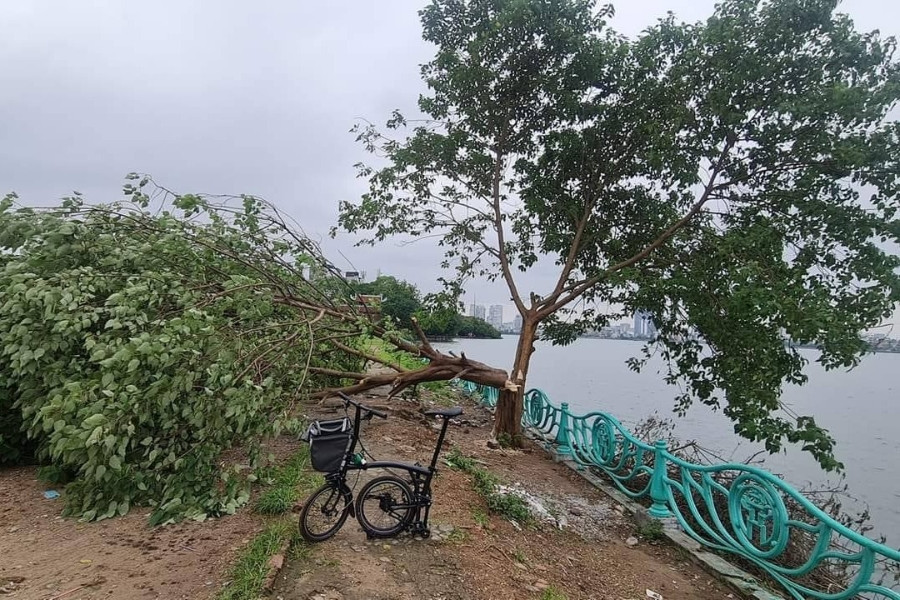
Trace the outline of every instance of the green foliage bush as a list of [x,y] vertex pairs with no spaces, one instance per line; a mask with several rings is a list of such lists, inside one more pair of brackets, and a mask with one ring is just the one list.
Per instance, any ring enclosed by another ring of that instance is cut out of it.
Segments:
[[[317,383],[299,365],[316,365],[314,325],[280,300],[310,295],[299,272],[303,261],[315,260],[314,252],[268,217],[260,200],[242,197],[240,207],[213,206],[196,196],[175,197],[169,210],[150,213],[145,180],[125,186],[137,204],[86,207],[79,198],[68,199],[61,208],[47,212],[15,207],[12,195],[0,203],[0,398],[0,462],[14,461],[33,448],[41,461],[76,474],[65,493],[67,513],[88,520],[124,515],[135,504],[153,506],[151,523],[229,513],[247,501],[260,437],[277,433],[285,423],[286,411],[302,391]],[[358,368],[358,359],[331,355],[329,364],[351,361]]]
[[411,326],[411,316],[421,308],[420,294],[415,285],[388,275],[380,275],[374,281],[356,284],[352,287],[357,294],[379,295],[383,297],[380,307],[382,316],[391,318],[400,327],[408,330]]
[[543,590],[540,597],[540,600],[567,600],[567,596],[560,590],[554,586],[551,585]]
[[427,310],[423,309],[416,313],[416,317],[425,334],[431,336],[467,337],[499,339],[503,336],[495,327],[483,320],[475,317],[461,315],[454,310],[440,309]]
[[7,389],[0,387],[0,464],[17,464],[29,460],[35,453],[36,445],[25,436],[21,413],[14,409],[14,397]]

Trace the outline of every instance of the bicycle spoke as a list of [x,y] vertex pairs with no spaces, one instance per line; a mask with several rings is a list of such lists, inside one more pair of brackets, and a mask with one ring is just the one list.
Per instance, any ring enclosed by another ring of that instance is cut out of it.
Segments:
[[341,491],[332,487],[323,487],[310,500],[308,504],[304,509],[302,517],[302,531],[307,539],[317,540],[326,539],[335,533],[344,522],[349,504]]
[[412,498],[409,489],[403,481],[391,478],[386,478],[380,481],[376,480],[365,490],[365,494],[361,497],[358,508],[370,532],[376,535],[394,535],[403,529],[412,517],[413,509],[417,506],[411,502]]

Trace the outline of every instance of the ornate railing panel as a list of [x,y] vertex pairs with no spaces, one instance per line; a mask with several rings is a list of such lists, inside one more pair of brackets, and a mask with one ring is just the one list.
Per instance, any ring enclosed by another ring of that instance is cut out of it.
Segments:
[[[573,416],[565,402],[556,407],[542,390],[532,389],[525,394],[523,425],[580,466],[601,469],[620,491],[632,498],[650,500],[650,515],[659,518],[674,518],[685,533],[709,549],[738,556],[765,573],[793,599],[844,600],[855,598],[882,598],[900,600],[900,591],[876,582],[879,562],[900,563],[900,552],[876,542],[842,525],[787,483],[767,471],[743,464],[697,465],[670,453],[664,440],[651,445],[639,440],[611,414],[599,412]],[[499,390],[464,381],[459,384],[467,393],[480,395],[484,404],[495,408]],[[827,584],[829,572],[844,574]]]

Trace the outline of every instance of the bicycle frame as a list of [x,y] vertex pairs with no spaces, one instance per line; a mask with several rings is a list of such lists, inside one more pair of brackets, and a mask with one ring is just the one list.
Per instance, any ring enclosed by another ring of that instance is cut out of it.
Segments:
[[[380,461],[366,462],[364,458],[357,464],[352,462],[359,442],[360,427],[362,419],[370,420],[374,414],[386,419],[385,414],[365,407],[349,398],[342,395],[346,404],[354,405],[355,411],[350,446],[344,457],[339,470],[325,476],[326,481],[338,488],[347,501],[347,506],[352,517],[356,517],[352,491],[346,483],[347,474],[352,471],[365,471],[371,469],[393,469],[404,470],[409,474],[413,489],[414,499],[411,505],[397,505],[398,509],[414,509],[416,512],[410,525],[414,533],[429,537],[428,518],[432,502],[431,491],[431,484],[449,423],[449,418],[444,418],[442,426],[431,462],[427,467],[411,463],[395,461]],[[368,412],[366,416],[361,415],[364,409]]]

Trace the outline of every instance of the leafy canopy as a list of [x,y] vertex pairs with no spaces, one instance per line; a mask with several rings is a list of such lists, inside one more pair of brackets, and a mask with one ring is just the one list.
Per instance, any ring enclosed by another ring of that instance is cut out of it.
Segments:
[[380,275],[374,281],[357,284],[353,286],[355,292],[359,294],[376,295],[382,296],[382,301],[380,305],[381,314],[394,320],[402,328],[409,329],[411,325],[411,319],[415,312],[420,309],[422,304],[419,292],[415,285],[388,275]]
[[[900,94],[894,40],[857,32],[849,18],[836,12],[837,0],[724,0],[706,22],[685,24],[670,14],[631,40],[618,35],[607,24],[614,12],[589,0],[433,0],[421,13],[424,38],[437,46],[434,59],[421,67],[429,92],[418,101],[425,120],[409,121],[395,111],[384,132],[371,125],[357,129],[359,142],[380,157],[379,166],[358,165],[370,188],[360,201],[342,203],[339,225],[351,232],[368,232],[361,243],[376,243],[390,236],[438,236],[458,287],[470,276],[504,280],[530,334],[529,325],[541,324],[542,335],[560,344],[639,309],[651,312],[659,330],[658,348],[669,364],[666,380],[682,387],[675,404],[681,412],[697,401],[723,410],[733,421],[737,433],[777,451],[785,441],[801,443],[827,470],[840,467],[833,455],[833,440],[810,418],[781,410],[780,395],[784,382],[803,383],[804,358],[785,339],[818,345],[825,368],[854,366],[865,351],[858,334],[889,316],[900,295],[897,254],[884,250],[899,242],[900,126],[888,116]],[[553,262],[559,277],[551,290],[518,290],[516,274],[536,267]],[[516,356],[516,374],[524,380],[531,351],[529,339]]]
[[363,358],[327,344],[336,332],[350,346],[363,329],[352,322],[352,315],[327,314],[333,305],[303,274],[310,266],[329,268],[313,243],[293,231],[270,206],[252,197],[210,199],[197,196],[168,194],[134,175],[125,187],[131,202],[88,207],[79,197],[67,199],[61,207],[44,210],[17,207],[11,195],[0,202],[0,402],[0,461],[16,460],[27,447],[41,460],[75,476],[66,489],[67,512],[89,520],[126,514],[133,505],[153,506],[152,523],[230,513],[247,500],[252,473],[245,466],[259,460],[260,441],[289,425],[294,404],[312,391],[335,380],[312,372],[322,366],[361,371]]
[[[301,402],[343,391],[352,393],[390,384],[394,393],[416,384],[449,379],[461,374],[489,385],[503,385],[507,373],[462,357],[444,356],[424,340],[421,347],[405,339],[387,323],[375,323],[352,299],[354,291],[299,228],[270,205],[255,197],[176,195],[137,175],[130,175],[125,186],[127,201],[89,206],[77,195],[50,209],[19,207],[13,194],[0,200],[0,421],[0,464],[36,459],[58,480],[72,480],[65,490],[66,512],[91,521],[126,514],[133,505],[152,506],[151,524],[230,513],[247,500],[256,467],[262,464],[266,439],[296,425]],[[365,372],[369,361],[389,367],[376,373]],[[391,284],[408,291],[412,287],[395,281]]]

